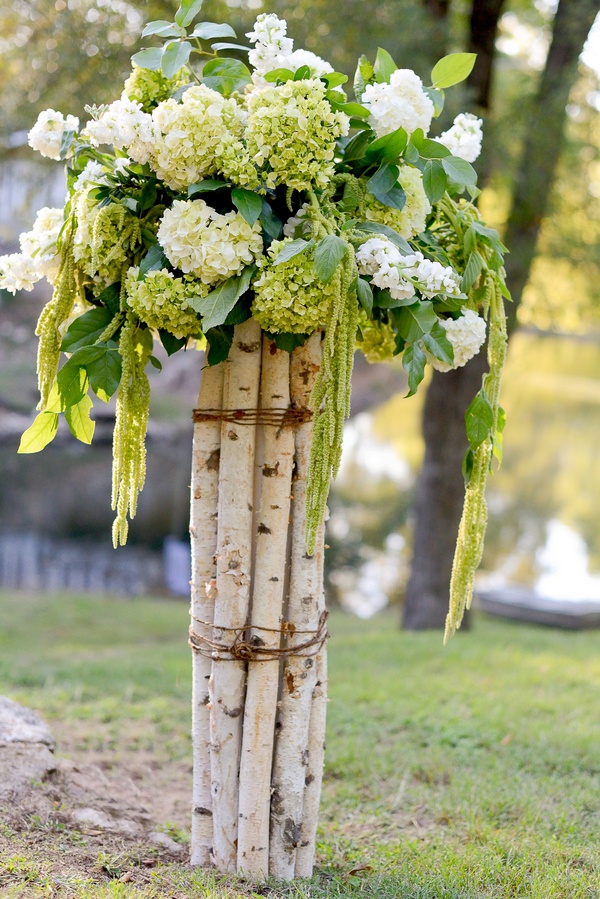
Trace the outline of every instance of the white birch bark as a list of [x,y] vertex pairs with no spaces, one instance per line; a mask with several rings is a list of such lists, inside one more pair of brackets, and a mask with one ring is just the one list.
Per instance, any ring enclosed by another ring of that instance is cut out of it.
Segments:
[[[299,655],[287,657],[284,667],[280,713],[277,728],[273,774],[270,857],[270,874],[283,879],[291,879],[295,876],[297,850],[307,839],[308,831],[315,836],[312,821],[307,823],[304,809],[309,743],[309,727],[317,676],[316,657]],[[293,482],[291,568],[289,599],[287,617],[298,631],[316,631],[323,608],[322,595],[323,547],[323,528],[320,529],[316,551],[312,557],[307,555],[305,536],[306,510],[306,480],[312,436],[312,421],[295,428],[295,469]],[[302,407],[307,407],[321,359],[321,334],[316,332],[304,346],[294,351],[291,364],[291,391],[293,404]],[[292,639],[297,645],[307,640],[308,634],[297,633]]]
[[[294,430],[289,426],[263,424],[263,458],[258,471],[261,484],[259,513],[255,520],[256,558],[252,597],[251,638],[265,648],[280,648],[289,523],[291,483],[294,452]],[[269,866],[269,833],[273,747],[279,683],[280,659],[264,660],[259,659],[249,662],[244,718],[241,761],[238,845],[238,872],[256,878],[266,878]],[[268,338],[264,336],[261,378],[261,410],[288,408],[290,401],[290,354],[284,351],[275,350]]]
[[[246,626],[249,608],[252,558],[252,533],[254,490],[254,460],[256,429],[253,425],[222,422],[218,514],[217,577],[213,636],[215,641],[230,644],[235,636],[232,629]],[[213,661],[210,691],[211,711],[211,764],[214,838],[213,860],[220,872],[236,871],[238,816],[238,784],[246,671],[246,663],[226,658]],[[235,328],[233,343],[227,363],[228,371],[223,405],[226,410],[251,410],[257,409],[261,358],[261,332],[257,321],[250,319]]]
[[[202,637],[211,637],[214,612],[214,580],[216,572],[215,554],[217,546],[217,510],[221,432],[221,421],[198,422],[194,425],[192,462],[190,528],[192,559],[191,602],[191,633]],[[211,797],[209,683],[211,668],[211,657],[194,651],[192,655],[192,723],[193,775],[191,857],[191,865],[206,866],[210,864],[213,838],[212,804]],[[204,368],[198,398],[198,409],[220,409],[222,402],[224,364]]]

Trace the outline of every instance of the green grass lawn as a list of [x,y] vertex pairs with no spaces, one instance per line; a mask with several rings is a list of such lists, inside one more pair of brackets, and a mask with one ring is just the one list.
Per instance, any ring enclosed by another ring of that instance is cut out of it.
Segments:
[[[526,899],[597,899],[600,895],[600,659],[597,633],[567,633],[477,618],[473,632],[459,635],[444,649],[438,633],[399,633],[394,616],[385,615],[365,623],[336,613],[331,618],[329,731],[317,875],[312,881],[290,887],[274,886],[271,896],[300,897],[370,896],[406,899]],[[186,604],[153,600],[120,600],[20,596],[0,593],[0,692],[41,712],[54,730],[64,751],[155,752],[165,764],[180,764],[189,754],[189,659]],[[156,868],[146,886],[83,880],[77,892],[57,892],[49,878],[19,893],[18,864],[14,888],[1,896],[154,897],[229,897],[266,895],[241,884],[215,880],[176,864]],[[0,859],[0,884],[14,861]]]

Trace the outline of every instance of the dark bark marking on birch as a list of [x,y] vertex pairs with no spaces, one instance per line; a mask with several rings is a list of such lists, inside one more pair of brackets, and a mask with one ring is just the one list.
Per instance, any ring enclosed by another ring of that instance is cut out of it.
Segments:
[[241,352],[252,353],[260,350],[261,346],[261,341],[255,341],[247,344],[242,342],[243,341],[238,341],[237,346]]
[[207,461],[205,466],[208,471],[216,471],[219,469],[220,455],[220,448],[212,451],[208,457]]
[[239,439],[239,437],[237,433],[233,430],[229,430],[227,435],[230,440],[234,441]]
[[258,534],[272,534],[272,530],[263,523],[261,522],[258,526],[257,530]]
[[279,580],[279,578],[275,576],[269,579],[271,580],[269,581],[274,582],[278,582]]
[[293,694],[295,687],[295,681],[293,673],[288,669],[285,674],[287,687],[289,694]]
[[280,463],[278,461],[273,468],[265,464],[262,468],[262,473],[264,477],[277,477],[278,475]]
[[234,709],[229,709],[223,706],[223,710],[226,715],[232,718],[236,718],[240,716],[243,710],[242,706]]
[[291,818],[287,818],[284,827],[284,839],[292,848],[296,848],[301,844],[302,836],[302,826],[297,824]]
[[203,807],[195,807],[194,810],[194,814],[201,816],[203,816],[212,817],[212,813],[213,814],[211,810]]
[[306,776],[305,783],[305,785],[309,785],[315,780],[315,776],[311,773]]

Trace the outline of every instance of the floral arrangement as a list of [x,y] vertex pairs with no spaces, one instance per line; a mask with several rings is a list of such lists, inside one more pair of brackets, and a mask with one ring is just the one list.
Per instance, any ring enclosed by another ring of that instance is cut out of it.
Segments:
[[[445,89],[467,78],[475,60],[473,54],[453,53],[434,66],[429,87],[411,70],[399,68],[382,48],[373,63],[361,56],[349,100],[346,77],[312,52],[294,48],[284,21],[271,14],[259,16],[244,48],[229,25],[195,21],[200,0],[183,0],[173,22],[149,22],[142,35],[163,41],[136,54],[121,97],[106,107],[86,107],[90,117],[82,129],[77,118],[47,109],[28,134],[31,147],[47,157],[67,163],[68,195],[64,209],[41,209],[31,231],[20,236],[21,252],[0,258],[0,288],[29,291],[42,276],[53,285],[53,295],[38,319],[40,412],[21,440],[20,452],[38,452],[53,439],[62,413],[75,437],[87,444],[93,439],[92,395],[106,403],[116,393],[113,478],[114,544],[124,543],[145,475],[145,439],[149,402],[148,364],[160,368],[152,347],[158,339],[169,355],[199,341],[211,366],[227,358],[235,326],[253,316],[278,348],[291,352],[317,330],[324,330],[324,360],[313,392],[314,428],[308,490],[307,541],[310,554],[325,509],[330,479],[339,466],[343,423],[350,410],[350,381],[355,348],[378,363],[400,355],[413,395],[430,365],[443,372],[464,365],[487,341],[490,370],[465,416],[470,447],[465,462],[467,493],[453,579],[449,630],[455,629],[469,596],[485,530],[485,481],[494,454],[500,456],[503,415],[497,397],[505,351],[503,247],[495,231],[485,226],[474,203],[478,193],[473,162],[481,149],[481,121],[468,113],[457,116],[452,127],[434,138],[429,134],[443,107]],[[248,65],[230,56],[248,52]]]

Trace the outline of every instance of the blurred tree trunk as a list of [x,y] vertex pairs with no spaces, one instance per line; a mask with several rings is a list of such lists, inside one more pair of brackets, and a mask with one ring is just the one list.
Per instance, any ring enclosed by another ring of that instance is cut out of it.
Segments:
[[[403,628],[415,630],[443,627],[446,616],[454,546],[462,509],[463,491],[460,463],[467,446],[464,430],[464,410],[479,388],[486,363],[482,353],[466,366],[448,374],[434,373],[427,395],[423,415],[423,433],[426,447],[423,465],[417,484],[415,505],[414,552],[403,617]],[[531,114],[530,124],[515,182],[511,213],[507,225],[506,241],[511,251],[507,258],[508,283],[514,300],[509,309],[509,334],[516,326],[516,311],[529,276],[536,245],[561,147],[569,92],[577,73],[578,58],[600,5],[597,0],[560,0],[554,22],[552,42]],[[475,0],[470,21],[470,49],[480,55],[470,80],[478,108],[489,109],[495,35],[503,0]]]

